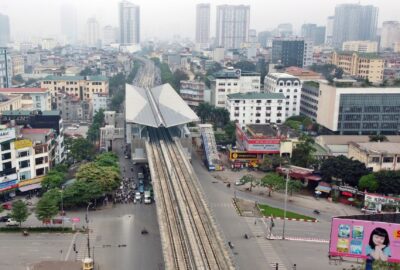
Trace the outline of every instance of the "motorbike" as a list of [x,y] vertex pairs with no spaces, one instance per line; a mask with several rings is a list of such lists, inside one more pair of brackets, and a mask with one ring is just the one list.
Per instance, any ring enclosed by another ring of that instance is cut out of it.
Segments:
[[22,232],[23,236],[28,236],[29,235],[28,231],[25,230]]
[[316,209],[312,212],[315,214],[319,215],[320,213],[320,211]]
[[228,246],[232,249],[234,249],[234,245],[230,242],[228,242]]
[[247,239],[249,238],[247,234],[244,234],[244,238]]
[[144,227],[141,232],[141,234],[148,234],[148,232]]

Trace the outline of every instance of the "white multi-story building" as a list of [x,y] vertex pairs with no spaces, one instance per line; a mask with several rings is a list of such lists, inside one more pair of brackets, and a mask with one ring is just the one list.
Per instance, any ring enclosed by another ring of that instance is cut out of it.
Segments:
[[227,95],[237,93],[260,92],[260,74],[253,72],[243,72],[239,69],[230,68],[219,72],[215,73],[211,79],[211,104],[217,107],[225,107]]
[[282,123],[286,121],[285,110],[286,105],[285,96],[281,93],[271,93],[250,92],[246,93],[241,93],[231,94],[227,96],[226,109],[230,112],[230,121],[237,121],[240,125],[253,124],[257,124]]
[[347,42],[343,42],[342,49],[344,51],[353,51],[363,53],[376,53],[378,50],[378,43],[375,41],[345,41]]
[[248,34],[250,23],[250,6],[240,5],[221,5],[217,7],[217,17],[216,40],[217,46],[222,47],[226,49],[235,49],[240,48],[241,44],[248,41]]
[[400,42],[400,22],[398,21],[384,21],[382,25],[380,44],[381,49],[393,49],[396,42]]
[[[51,110],[51,97],[50,90],[43,88],[0,88],[0,93],[5,94],[11,94],[22,95],[21,104],[23,109],[27,109],[44,111]],[[14,108],[9,110],[16,110],[15,106]]]
[[129,44],[140,44],[140,7],[131,3],[127,1],[123,1],[119,3],[119,21],[120,39],[120,43],[124,45]]
[[90,18],[87,20],[86,27],[86,45],[90,47],[97,47],[100,45],[100,41],[99,24],[96,18]]
[[265,77],[264,82],[264,92],[279,93],[283,93],[286,99],[285,102],[286,105],[285,110],[285,117],[287,118],[293,116],[300,115],[300,102],[302,85],[301,81],[297,77],[284,73],[270,73]]
[[196,44],[199,44],[201,48],[202,47],[208,47],[210,39],[210,4],[198,4],[196,7]]
[[313,63],[313,41],[307,40],[305,40],[304,43],[304,48],[303,63],[303,67],[307,67],[312,65]]
[[103,109],[105,112],[108,108],[109,96],[105,93],[96,93],[94,94],[93,95],[93,115],[101,109]]
[[205,82],[197,81],[181,81],[180,84],[180,95],[185,102],[191,107],[198,107],[200,103],[204,102],[204,92],[206,87],[204,83]]

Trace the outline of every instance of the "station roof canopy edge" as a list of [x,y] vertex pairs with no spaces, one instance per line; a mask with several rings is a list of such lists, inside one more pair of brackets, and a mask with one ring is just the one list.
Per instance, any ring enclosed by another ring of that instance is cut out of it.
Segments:
[[125,103],[126,110],[125,117],[127,123],[135,123],[147,126],[156,127],[171,127],[188,123],[199,120],[198,116],[195,113],[169,84],[160,85],[147,90],[143,88],[128,84],[126,84]]

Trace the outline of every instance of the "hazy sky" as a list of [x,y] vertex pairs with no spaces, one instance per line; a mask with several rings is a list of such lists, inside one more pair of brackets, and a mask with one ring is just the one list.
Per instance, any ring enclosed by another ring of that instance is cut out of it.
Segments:
[[[176,34],[186,37],[194,38],[195,20],[195,4],[200,3],[211,3],[211,35],[214,36],[216,6],[222,4],[244,4],[251,5],[250,26],[258,31],[273,29],[278,23],[291,22],[297,31],[303,23],[314,23],[325,25],[327,16],[333,15],[335,5],[342,3],[351,3],[372,4],[379,7],[379,28],[383,20],[400,20],[400,0],[363,0],[359,1],[345,0],[214,0],[210,1],[188,0],[139,0],[130,2],[141,6],[141,23],[142,39],[151,37],[168,38]],[[57,36],[60,32],[60,8],[67,3],[77,7],[79,31],[82,35],[84,24],[89,17],[97,17],[101,27],[108,24],[118,27],[118,6],[119,0],[0,0],[0,12],[9,15],[10,19],[12,36],[20,40],[32,37],[46,37]]]

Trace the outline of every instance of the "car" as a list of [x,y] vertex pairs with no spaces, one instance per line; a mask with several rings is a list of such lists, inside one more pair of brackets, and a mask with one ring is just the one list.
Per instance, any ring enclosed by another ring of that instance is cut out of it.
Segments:
[[6,215],[7,216],[1,216],[0,218],[0,222],[7,222],[8,220],[9,218],[10,220],[10,216]]
[[12,208],[12,203],[10,202],[6,202],[8,203],[5,203],[2,205],[3,209],[7,210],[11,210]]
[[367,214],[374,214],[378,213],[378,210],[373,208],[362,208],[361,211],[362,213]]
[[236,186],[244,185],[245,183],[241,180],[237,180],[235,183]]
[[141,197],[141,193],[140,192],[136,192],[135,195],[134,199],[138,201],[140,201],[142,196]]
[[19,223],[16,221],[10,218],[6,221],[6,226],[12,227],[17,226],[19,226]]

